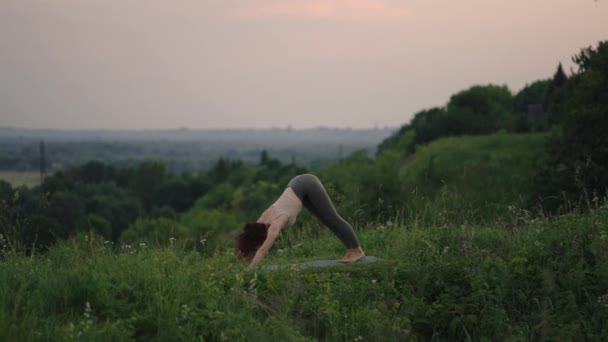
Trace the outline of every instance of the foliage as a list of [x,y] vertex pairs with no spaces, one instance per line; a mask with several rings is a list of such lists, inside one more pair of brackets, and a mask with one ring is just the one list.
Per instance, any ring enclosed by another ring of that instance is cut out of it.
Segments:
[[[498,133],[493,135],[473,137],[457,137],[441,139],[424,146],[419,146],[412,157],[400,152],[404,149],[391,149],[377,157],[374,163],[361,155],[353,155],[342,162],[320,172],[321,177],[336,193],[331,196],[336,198],[338,209],[345,211],[345,216],[357,224],[364,224],[368,222],[384,222],[388,220],[408,223],[422,220],[434,223],[480,222],[501,220],[507,214],[507,206],[526,207],[533,196],[532,189],[534,175],[543,163],[545,134],[514,134]],[[410,144],[411,139],[404,139],[401,144]]]
[[549,126],[546,109],[550,102],[548,96],[551,85],[551,80],[538,80],[527,85],[513,97],[513,104],[516,118],[513,130],[518,133],[525,132],[533,132],[546,131]]
[[[608,318],[608,207],[599,203],[583,215],[575,214],[552,219],[532,219],[523,217],[516,210],[504,224],[482,225],[425,225],[373,224],[358,232],[367,252],[383,259],[375,263],[299,270],[288,268],[276,271],[247,271],[227,248],[218,250],[212,256],[195,252],[178,241],[115,246],[94,235],[80,235],[55,245],[44,255],[24,256],[0,238],[0,340],[38,340],[280,340],[284,341],[347,340],[401,341],[406,340],[600,340],[608,334],[605,322]],[[303,235],[300,242],[290,247],[280,240],[265,264],[290,264],[312,258],[336,258],[343,252],[339,241],[332,237],[312,239]]]
[[551,210],[570,205],[578,206],[580,202],[604,196],[608,189],[608,136],[605,131],[608,126],[608,41],[598,43],[597,48],[585,48],[572,59],[579,65],[579,71],[568,80],[568,98],[562,106],[563,115],[560,129],[553,134],[548,144],[549,156],[546,164],[539,174],[537,191],[543,202],[544,207]]
[[411,122],[401,127],[401,129],[379,145],[379,154],[389,149],[397,148],[398,142],[409,132],[415,132],[415,137],[412,146],[406,146],[408,154],[414,153],[413,146],[427,143],[439,138],[453,136],[489,134],[501,130],[514,131],[517,118],[513,110],[513,96],[506,86],[488,85],[484,86],[474,86],[466,90],[457,93],[453,95],[445,108],[434,108],[417,112]]

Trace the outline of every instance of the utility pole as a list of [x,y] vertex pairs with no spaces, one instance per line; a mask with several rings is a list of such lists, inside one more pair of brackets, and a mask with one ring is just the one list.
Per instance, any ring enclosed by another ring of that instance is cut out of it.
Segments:
[[39,147],[40,155],[40,182],[41,186],[43,184],[46,177],[46,157],[45,144],[43,140],[41,140],[40,143]]

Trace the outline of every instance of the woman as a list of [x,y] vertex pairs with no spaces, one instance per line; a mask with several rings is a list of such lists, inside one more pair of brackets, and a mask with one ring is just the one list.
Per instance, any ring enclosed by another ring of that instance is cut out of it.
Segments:
[[259,264],[269,251],[282,229],[288,226],[293,225],[303,206],[311,212],[339,238],[347,248],[347,253],[339,262],[350,263],[362,259],[365,255],[350,224],[338,215],[325,189],[319,179],[311,174],[302,174],[291,179],[281,196],[267,209],[262,214],[256,223],[246,223],[243,228],[243,232],[236,239],[236,253],[238,257],[251,260],[249,268],[253,269]]

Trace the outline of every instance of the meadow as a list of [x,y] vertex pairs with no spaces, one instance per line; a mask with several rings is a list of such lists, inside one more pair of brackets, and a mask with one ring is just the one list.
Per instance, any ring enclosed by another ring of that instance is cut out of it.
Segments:
[[31,171],[27,172],[11,171],[0,171],[0,180],[4,180],[10,184],[15,188],[21,186],[32,187],[36,186],[40,184],[40,173]]
[[[457,225],[446,223],[429,226],[398,222],[375,223],[359,229],[358,233],[367,253],[382,258],[377,263],[319,268],[248,271],[232,254],[230,243],[213,251],[207,250],[203,239],[195,246],[174,238],[154,245],[143,243],[116,245],[94,235],[82,234],[53,246],[44,254],[25,255],[4,236],[0,241],[0,340],[47,341],[79,340],[84,341],[166,341],[318,341],[535,340],[601,340],[608,337],[608,218],[608,205],[597,202],[589,211],[550,218],[533,218],[524,209],[508,208],[508,222],[485,225]],[[344,252],[342,245],[324,228],[310,225],[283,235],[264,264],[289,264],[305,260],[340,258]]]

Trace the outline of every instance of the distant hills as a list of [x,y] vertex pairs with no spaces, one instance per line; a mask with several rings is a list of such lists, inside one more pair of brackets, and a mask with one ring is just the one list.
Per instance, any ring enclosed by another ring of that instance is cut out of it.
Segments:
[[91,160],[97,160],[116,166],[132,166],[143,160],[158,160],[164,162],[173,172],[196,172],[208,169],[220,158],[239,160],[247,164],[254,164],[258,162],[262,151],[267,151],[271,158],[276,158],[284,162],[294,162],[304,166],[317,167],[345,157],[357,150],[364,150],[371,155],[375,154],[378,145],[396,131],[396,128],[365,129],[346,129],[321,127],[309,129],[233,129],[213,130],[191,129],[155,130],[65,130],[0,127],[0,170],[17,171],[29,171],[38,170],[40,163],[39,143],[44,142],[45,146],[47,164],[49,171],[56,171],[83,164]]
[[398,128],[384,127],[386,128],[356,129],[321,127],[306,129],[277,128],[263,129],[190,129],[184,128],[178,129],[156,130],[73,130],[47,129],[33,129],[9,127],[0,127],[0,139],[14,138],[21,139],[37,139],[66,141],[75,140],[171,140],[179,141],[188,140],[199,141],[203,140],[220,141],[255,141],[284,140],[309,142],[310,141],[332,141],[343,140],[343,142],[360,142],[379,143],[393,133]]

